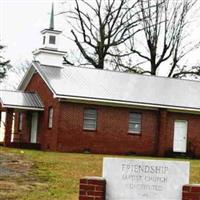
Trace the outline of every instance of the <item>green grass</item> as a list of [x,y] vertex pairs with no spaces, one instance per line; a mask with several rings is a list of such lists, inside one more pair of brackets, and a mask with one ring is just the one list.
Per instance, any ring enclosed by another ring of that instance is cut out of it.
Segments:
[[[101,176],[102,166],[102,160],[105,155],[83,154],[60,153],[54,152],[46,152],[30,150],[23,150],[25,159],[32,161],[34,165],[27,179],[30,179],[29,182],[37,180],[41,183],[34,185],[32,190],[23,191],[23,193],[19,190],[15,191],[15,199],[18,200],[37,200],[41,199],[46,200],[77,200],[78,198],[79,178],[86,176]],[[194,160],[184,159],[191,162],[190,183],[200,183],[200,160]],[[0,147],[0,152],[7,152],[16,154],[20,154],[21,150],[17,149],[12,149]],[[19,178],[18,182],[23,181]],[[127,158],[134,158],[134,157],[130,156]],[[142,157],[135,157],[138,158]]]

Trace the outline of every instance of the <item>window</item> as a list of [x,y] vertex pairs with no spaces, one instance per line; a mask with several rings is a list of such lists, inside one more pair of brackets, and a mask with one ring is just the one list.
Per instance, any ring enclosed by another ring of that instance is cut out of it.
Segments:
[[48,124],[48,128],[52,128],[53,126],[53,109],[51,106],[49,109],[49,113]]
[[43,37],[43,44],[45,44],[45,41],[46,37],[44,35]]
[[51,35],[49,37],[49,43],[51,44],[55,44],[56,42],[56,37]]
[[97,111],[94,109],[85,109],[84,112],[84,118],[83,129],[88,130],[96,130],[97,116]]
[[21,131],[22,131],[23,119],[23,113],[19,113],[19,117],[18,130]]
[[141,114],[137,113],[133,113],[133,112],[129,114],[129,127],[128,132],[131,133],[136,134],[140,134],[141,132]]

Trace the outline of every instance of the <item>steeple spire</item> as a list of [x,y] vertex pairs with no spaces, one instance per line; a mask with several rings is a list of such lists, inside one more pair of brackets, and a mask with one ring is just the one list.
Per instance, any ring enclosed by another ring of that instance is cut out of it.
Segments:
[[54,3],[52,3],[52,7],[50,21],[50,25],[49,29],[54,30]]
[[59,45],[59,36],[62,32],[63,31],[55,30],[54,27],[54,5],[52,2],[52,6],[50,20],[50,24],[48,28],[41,31],[43,38],[43,44],[42,48],[37,49],[33,52],[34,58],[35,60],[40,62],[41,64],[46,65],[60,67],[62,67],[63,59],[63,55],[64,57],[67,52],[63,51],[61,51],[58,49]]

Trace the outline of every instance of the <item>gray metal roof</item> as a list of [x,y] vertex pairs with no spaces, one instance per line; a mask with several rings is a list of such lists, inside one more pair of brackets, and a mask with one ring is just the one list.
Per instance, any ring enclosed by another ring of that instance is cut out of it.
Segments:
[[44,110],[44,106],[39,97],[36,93],[23,92],[17,91],[10,91],[0,90],[0,104],[5,108],[14,108],[30,110]]
[[83,99],[93,99],[98,101],[127,104],[135,104],[154,107],[163,107],[185,109],[191,109],[200,110],[200,82],[196,81],[183,80],[160,77],[117,72],[87,68],[75,67],[66,66],[62,68],[47,66],[43,66],[36,62],[34,64],[36,69],[40,74],[53,92],[56,97],[60,97],[68,99],[72,98]]

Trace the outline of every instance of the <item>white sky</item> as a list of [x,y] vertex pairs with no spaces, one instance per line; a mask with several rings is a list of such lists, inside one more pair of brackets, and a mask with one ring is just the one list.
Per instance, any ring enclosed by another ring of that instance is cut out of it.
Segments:
[[[32,51],[40,47],[42,43],[40,31],[44,29],[49,27],[49,23],[51,7],[52,0],[0,0],[0,42],[7,46],[6,53],[7,57],[11,60],[11,64],[15,65],[19,65],[25,60],[31,60],[32,56]],[[69,39],[70,33],[70,29],[67,25],[65,18],[61,15],[55,17],[55,28],[63,31],[61,47],[62,51],[63,50],[69,51],[72,46],[72,43]],[[188,33],[191,34],[194,40],[200,40],[200,36],[199,32],[200,28],[200,13],[199,9],[196,9],[195,14],[197,14],[196,18],[197,22],[193,26],[191,30],[188,30]],[[67,1],[69,6],[73,4],[73,0],[54,0],[54,4],[55,14],[63,10],[62,6],[62,2]],[[193,63],[200,62],[200,49],[192,56],[190,56],[190,61],[195,62]],[[92,2],[95,0],[88,0]],[[200,0],[199,0],[198,4],[200,4]]]
[[[31,52],[37,48],[41,47],[41,36],[40,31],[44,29],[49,27],[50,15],[52,0],[0,0],[0,42],[7,45],[6,54],[13,64],[19,64],[27,59],[31,59],[32,54]],[[65,43],[62,43],[61,48],[66,50],[67,43],[71,41],[67,37],[66,22],[64,19],[64,17],[59,15],[55,17],[55,28],[64,31],[62,41]],[[54,4],[55,14],[61,10],[61,0],[54,0]]]

